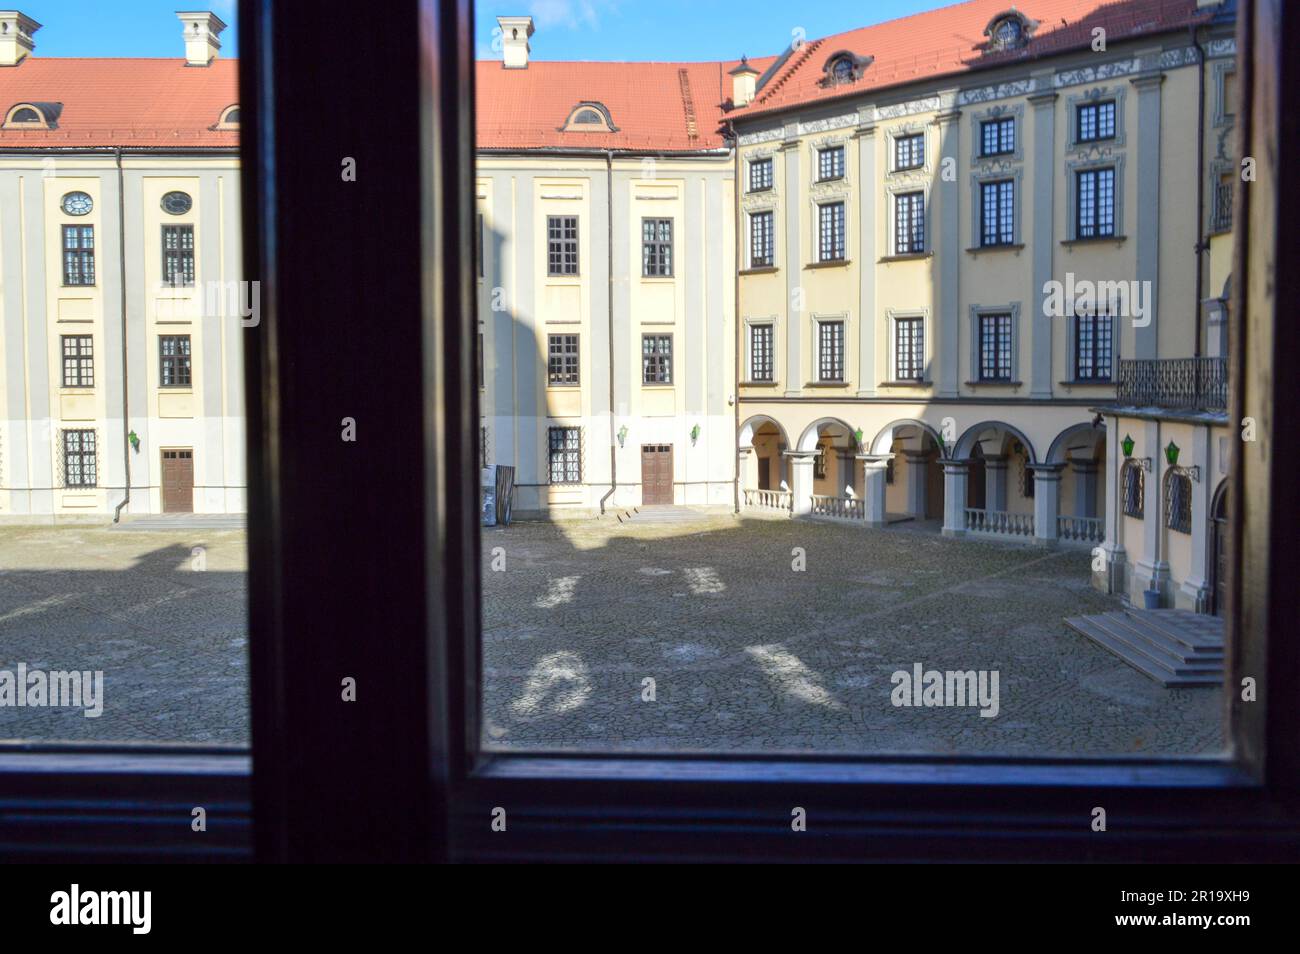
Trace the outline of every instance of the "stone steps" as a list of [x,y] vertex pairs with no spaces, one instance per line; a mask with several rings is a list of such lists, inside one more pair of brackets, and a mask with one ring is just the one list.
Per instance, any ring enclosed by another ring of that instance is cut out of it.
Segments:
[[1223,682],[1223,641],[1221,620],[1177,610],[1127,610],[1084,617],[1069,618],[1064,621],[1067,626],[1106,649],[1149,677],[1167,687],[1220,686]]

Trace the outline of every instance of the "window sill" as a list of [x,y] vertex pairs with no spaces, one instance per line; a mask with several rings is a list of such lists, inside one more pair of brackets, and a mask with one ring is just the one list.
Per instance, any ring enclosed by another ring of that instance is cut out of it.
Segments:
[[742,387],[751,387],[774,388],[779,387],[779,382],[771,380],[765,380],[763,381],[740,381],[739,384]]
[[192,385],[181,385],[175,386],[159,385],[158,390],[163,393],[186,395],[193,395],[193,390]]
[[738,271],[741,276],[750,275],[758,275],[771,274],[775,273],[779,270],[777,266],[760,266]]
[[899,388],[928,388],[933,386],[933,382],[927,380],[905,379],[903,380],[897,380],[880,382],[878,387]]
[[1086,245],[1112,243],[1117,245],[1122,244],[1126,241],[1127,236],[1121,235],[1081,238],[1061,240],[1060,244],[1068,248],[1078,245]]
[[899,254],[881,257],[877,260],[878,264],[928,259],[933,257],[933,251],[925,251],[927,252]]
[[[562,391],[566,392],[571,391],[581,391],[581,384],[549,384],[545,387],[547,391]],[[480,386],[481,389],[485,389],[484,386]]]
[[975,388],[1007,387],[1014,388],[1018,388],[1022,386],[1023,382],[1016,380],[970,380],[963,383],[965,386]]
[[976,246],[966,248],[965,251],[970,254],[977,255],[982,253],[1012,251],[1017,253],[1025,248],[1024,243],[1008,243],[1003,244]]
[[1061,386],[1073,387],[1078,386],[1105,387],[1115,387],[1115,381],[1110,379],[1079,379],[1075,380],[1064,380],[1057,382]]
[[746,191],[746,195],[759,195],[772,193],[774,190],[774,186],[766,186],[768,187],[755,188],[751,188]]
[[848,386],[847,380],[837,380],[835,381],[814,381],[808,382],[803,385],[804,388],[844,388]]
[[671,382],[643,382],[642,389],[649,390],[660,390],[671,389],[676,386]]
[[803,266],[805,270],[835,268],[847,268],[850,262],[848,259],[838,259],[836,260],[828,260],[809,263]]

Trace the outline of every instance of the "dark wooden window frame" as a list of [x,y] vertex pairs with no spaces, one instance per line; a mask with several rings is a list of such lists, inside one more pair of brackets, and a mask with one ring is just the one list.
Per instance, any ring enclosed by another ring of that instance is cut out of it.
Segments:
[[94,225],[65,225],[61,227],[63,285],[67,287],[95,286],[96,282]]
[[673,240],[673,219],[669,217],[642,217],[642,251],[643,277],[673,277],[674,271]]
[[897,172],[918,169],[925,166],[925,133],[919,132],[897,135],[893,140],[893,170]]
[[748,192],[754,192],[770,191],[773,187],[774,177],[774,160],[770,157],[749,160],[749,168]]
[[1013,379],[1016,356],[1014,352],[1014,315],[1008,312],[991,312],[978,315],[977,329],[978,339],[977,353],[978,357],[977,380],[990,382],[1009,381]]
[[1015,181],[1011,179],[999,179],[980,183],[980,210],[981,224],[980,241],[981,247],[995,247],[1015,244]]
[[[385,9],[389,29],[356,33],[353,52],[372,72],[364,85],[346,63],[323,66],[318,54],[353,7],[324,0],[295,29],[275,31],[269,1],[242,0],[240,20],[246,276],[264,281],[263,321],[244,334],[249,434],[251,686],[255,776],[247,752],[213,747],[8,745],[0,753],[5,811],[0,813],[0,842],[8,855],[59,860],[233,860],[296,861],[577,860],[846,860],[1257,861],[1293,859],[1300,844],[1300,716],[1289,680],[1300,666],[1300,643],[1290,638],[1300,605],[1285,528],[1300,511],[1300,449],[1288,441],[1232,442],[1231,531],[1239,562],[1230,573],[1226,669],[1230,686],[1248,674],[1260,682],[1257,703],[1230,692],[1232,754],[1217,759],[786,756],[733,754],[493,753],[479,752],[477,389],[473,388],[472,35],[467,4],[397,1]],[[1276,231],[1300,220],[1300,183],[1286,173],[1300,146],[1300,128],[1281,120],[1300,109],[1300,62],[1282,52],[1300,46],[1300,10],[1242,3],[1237,38],[1243,101],[1239,134],[1260,167],[1255,184],[1238,184],[1234,315],[1231,349],[1232,419],[1283,420],[1300,401],[1300,365],[1272,358],[1297,352],[1300,334],[1288,307],[1300,294],[1300,249]],[[390,454],[327,450],[320,437],[320,407],[344,408],[363,422],[375,447],[413,447],[403,481],[393,482]],[[383,256],[359,256],[353,243],[276,243],[275,234],[348,234],[382,243]],[[460,197],[415,208],[389,202],[393,182],[421,181],[423,196]],[[302,155],[354,155],[363,174],[343,185],[329,163],[303,166]],[[363,704],[339,704],[340,663],[364,686],[383,687]],[[201,839],[188,826],[191,805],[206,806],[210,826]],[[1105,805],[1111,830],[1097,834],[1089,824],[1093,805]],[[791,806],[806,807],[810,832],[791,834]],[[509,809],[509,834],[490,830],[495,806]],[[279,117],[273,140],[260,130],[272,101]],[[384,335],[355,334],[383,312]],[[382,499],[383,506],[339,507],[340,500]]]
[[547,344],[548,359],[547,368],[547,382],[549,387],[575,387],[581,384],[580,336],[576,334],[549,334]]
[[[641,335],[642,385],[673,385],[674,336],[670,333],[645,333]],[[651,351],[646,350],[648,341],[655,343]],[[661,346],[666,341],[668,350],[662,350]]]
[[899,381],[910,380],[923,380],[925,374],[924,351],[924,318],[920,316],[902,316],[894,319],[894,379]]
[[1120,491],[1123,516],[1143,519],[1145,503],[1144,497],[1145,481],[1145,474],[1140,462],[1131,459],[1123,462],[1120,474]]
[[1094,103],[1081,103],[1076,107],[1075,120],[1075,140],[1079,143],[1099,142],[1114,139],[1117,131],[1116,126],[1118,115],[1116,100],[1106,100]]
[[1075,171],[1075,239],[1109,238],[1117,235],[1116,209],[1117,169],[1113,166],[1097,167]]
[[579,216],[575,215],[547,216],[546,224],[547,232],[547,257],[548,277],[574,277],[580,274]]
[[985,158],[1011,154],[1015,152],[1016,121],[1014,117],[1002,117],[980,121],[980,157]]
[[900,255],[924,253],[926,246],[926,230],[925,215],[926,197],[923,190],[914,190],[894,194],[894,253]]
[[577,485],[583,482],[583,437],[581,427],[565,425],[547,427],[547,445],[548,459],[547,466],[548,482],[552,485]]
[[[98,487],[98,442],[96,429],[91,428],[67,428],[62,430],[60,436],[63,461],[63,487],[70,489],[89,489]],[[78,476],[74,480],[71,475],[75,471]]]
[[847,341],[846,321],[841,319],[818,319],[816,323],[817,339],[817,381],[829,383],[844,382],[846,374],[845,364],[846,360],[845,350]]
[[[188,334],[158,335],[159,375],[159,388],[189,388],[193,386],[192,379],[193,360],[192,355],[192,336]],[[166,345],[167,341],[184,342],[184,352],[179,350],[169,354]],[[171,372],[171,381],[167,382],[169,368]]]
[[[195,280],[195,241],[194,226],[189,224],[164,224],[161,228],[162,272],[163,283],[173,287],[193,287]],[[172,237],[176,238],[174,245],[169,248],[169,242]]]
[[767,383],[774,380],[774,360],[775,324],[771,322],[751,323],[749,346],[749,381]]
[[62,364],[62,388],[93,388],[95,383],[93,335],[62,335],[60,344]]
[[774,263],[774,236],[775,216],[773,210],[761,210],[749,214],[750,250],[750,267],[771,267]]
[[1113,378],[1113,360],[1115,321],[1114,315],[1098,310],[1091,314],[1076,314],[1074,322],[1074,361],[1073,376],[1076,381],[1107,382]]
[[844,144],[819,148],[818,153],[818,167],[817,182],[828,181],[843,179],[845,174],[846,152]]

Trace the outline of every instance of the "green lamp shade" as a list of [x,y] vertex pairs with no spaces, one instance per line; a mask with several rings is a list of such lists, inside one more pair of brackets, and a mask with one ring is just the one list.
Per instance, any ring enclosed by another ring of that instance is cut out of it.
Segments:
[[1134,440],[1132,439],[1131,435],[1126,435],[1121,444],[1124,456],[1127,458],[1131,457],[1135,444]]
[[1166,447],[1165,452],[1166,460],[1170,466],[1175,466],[1178,460],[1180,449],[1172,440]]

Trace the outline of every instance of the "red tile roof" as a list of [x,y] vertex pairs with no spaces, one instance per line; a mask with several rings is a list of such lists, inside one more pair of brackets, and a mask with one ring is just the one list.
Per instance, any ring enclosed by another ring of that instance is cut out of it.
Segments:
[[[653,152],[695,151],[722,148],[723,102],[730,99],[733,79],[726,73],[740,61],[681,63],[637,62],[561,62],[531,60],[525,69],[504,69],[498,60],[477,63],[476,116],[478,149],[540,149],[641,150]],[[608,110],[615,132],[561,131],[574,107],[583,101],[600,103]],[[767,69],[774,57],[752,61],[759,70]]]
[[0,151],[19,148],[75,148],[120,146],[126,148],[210,148],[227,151],[238,148],[238,131],[213,131],[224,109],[238,101],[238,61],[220,58],[206,67],[189,67],[182,58],[43,58],[31,55],[14,67],[0,69],[0,119],[16,104],[27,102],[62,105],[54,129],[0,129]]
[[[753,102],[729,114],[737,119],[951,74],[1022,61],[1033,61],[1047,55],[1089,48],[1095,27],[1105,28],[1107,43],[1179,29],[1212,19],[1217,9],[1198,11],[1194,0],[971,0],[961,3],[807,42],[763,85]],[[1038,24],[1025,48],[1015,51],[987,52],[985,30],[996,16],[1013,10]],[[827,59],[840,50],[874,58],[858,81],[830,87],[821,85]]]

